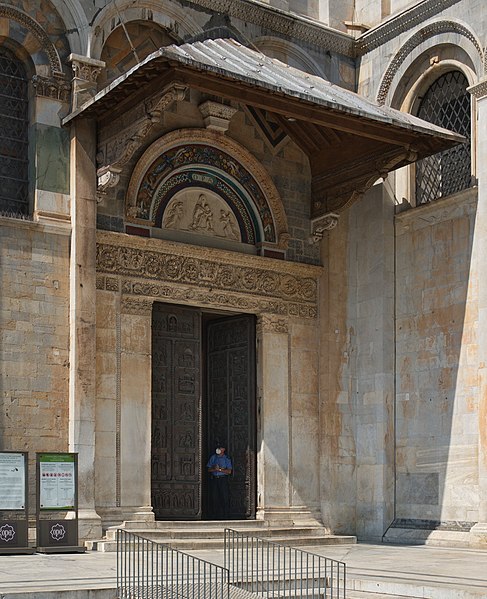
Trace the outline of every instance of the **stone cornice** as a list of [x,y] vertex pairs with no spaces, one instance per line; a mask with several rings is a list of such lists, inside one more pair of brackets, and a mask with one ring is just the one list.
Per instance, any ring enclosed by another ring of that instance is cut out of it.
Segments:
[[487,95],[487,78],[484,79],[472,86],[467,89],[473,97],[474,96],[478,100],[485,98]]
[[295,316],[305,318],[315,318],[317,314],[318,290],[318,278],[324,269],[316,266],[292,263],[271,259],[159,240],[134,237],[117,233],[97,231],[97,288],[109,290],[108,281],[113,290],[113,277],[120,277],[122,295],[135,296],[156,301],[174,301],[243,310],[253,313],[266,313]]
[[416,230],[435,225],[448,220],[457,219],[469,215],[473,217],[475,215],[478,198],[478,187],[472,187],[447,197],[401,212],[395,216],[395,224],[397,233],[400,234],[412,230]]
[[355,51],[357,56],[361,56],[377,48],[401,34],[421,24],[426,20],[442,12],[446,9],[458,3],[461,0],[443,0],[439,3],[438,0],[424,0],[415,6],[408,9],[364,34],[355,43]]
[[283,11],[256,0],[189,0],[191,4],[197,5],[217,13],[224,14],[261,27],[261,28],[282,34],[292,40],[299,40],[314,44],[325,49],[351,57],[353,56],[353,38],[347,34],[337,31],[311,19],[292,13]]

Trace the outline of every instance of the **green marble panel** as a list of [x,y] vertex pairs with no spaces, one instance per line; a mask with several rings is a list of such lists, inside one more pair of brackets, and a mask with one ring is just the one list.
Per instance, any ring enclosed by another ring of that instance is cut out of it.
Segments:
[[70,166],[69,155],[69,133],[67,130],[43,124],[36,124],[35,129],[36,165],[36,187],[43,190],[60,193],[69,194],[69,170]]

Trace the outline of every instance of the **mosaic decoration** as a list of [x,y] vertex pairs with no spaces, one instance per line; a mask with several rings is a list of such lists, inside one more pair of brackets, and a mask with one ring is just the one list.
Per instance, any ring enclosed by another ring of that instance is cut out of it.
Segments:
[[[131,210],[130,217],[150,222],[154,226],[161,226],[166,220],[164,214],[173,197],[185,187],[196,187],[213,192],[228,205],[229,218],[235,217],[242,242],[254,244],[260,241],[276,243],[275,225],[271,211],[263,192],[248,170],[228,154],[219,149],[203,144],[186,144],[172,148],[157,158],[146,171],[138,190],[135,205]],[[219,218],[227,218],[220,211]]]
[[276,151],[282,147],[289,139],[285,131],[284,131],[274,115],[268,111],[248,105],[246,109],[257,127],[271,148]]

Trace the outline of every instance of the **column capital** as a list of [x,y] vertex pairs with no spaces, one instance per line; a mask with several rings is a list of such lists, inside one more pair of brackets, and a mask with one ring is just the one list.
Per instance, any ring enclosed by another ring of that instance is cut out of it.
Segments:
[[95,95],[97,90],[96,81],[101,71],[105,66],[105,62],[88,57],[71,53],[67,61],[71,64],[74,74],[72,82],[72,110],[75,110]]
[[487,97],[487,76],[482,78],[479,82],[467,88],[467,91],[478,100],[481,100]]

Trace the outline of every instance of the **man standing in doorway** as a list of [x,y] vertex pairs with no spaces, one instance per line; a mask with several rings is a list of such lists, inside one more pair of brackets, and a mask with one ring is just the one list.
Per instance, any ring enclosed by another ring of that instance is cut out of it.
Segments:
[[211,479],[211,488],[212,510],[217,519],[227,519],[229,512],[229,487],[228,480],[229,476],[232,472],[232,460],[225,454],[226,448],[219,445],[209,460],[207,466]]

